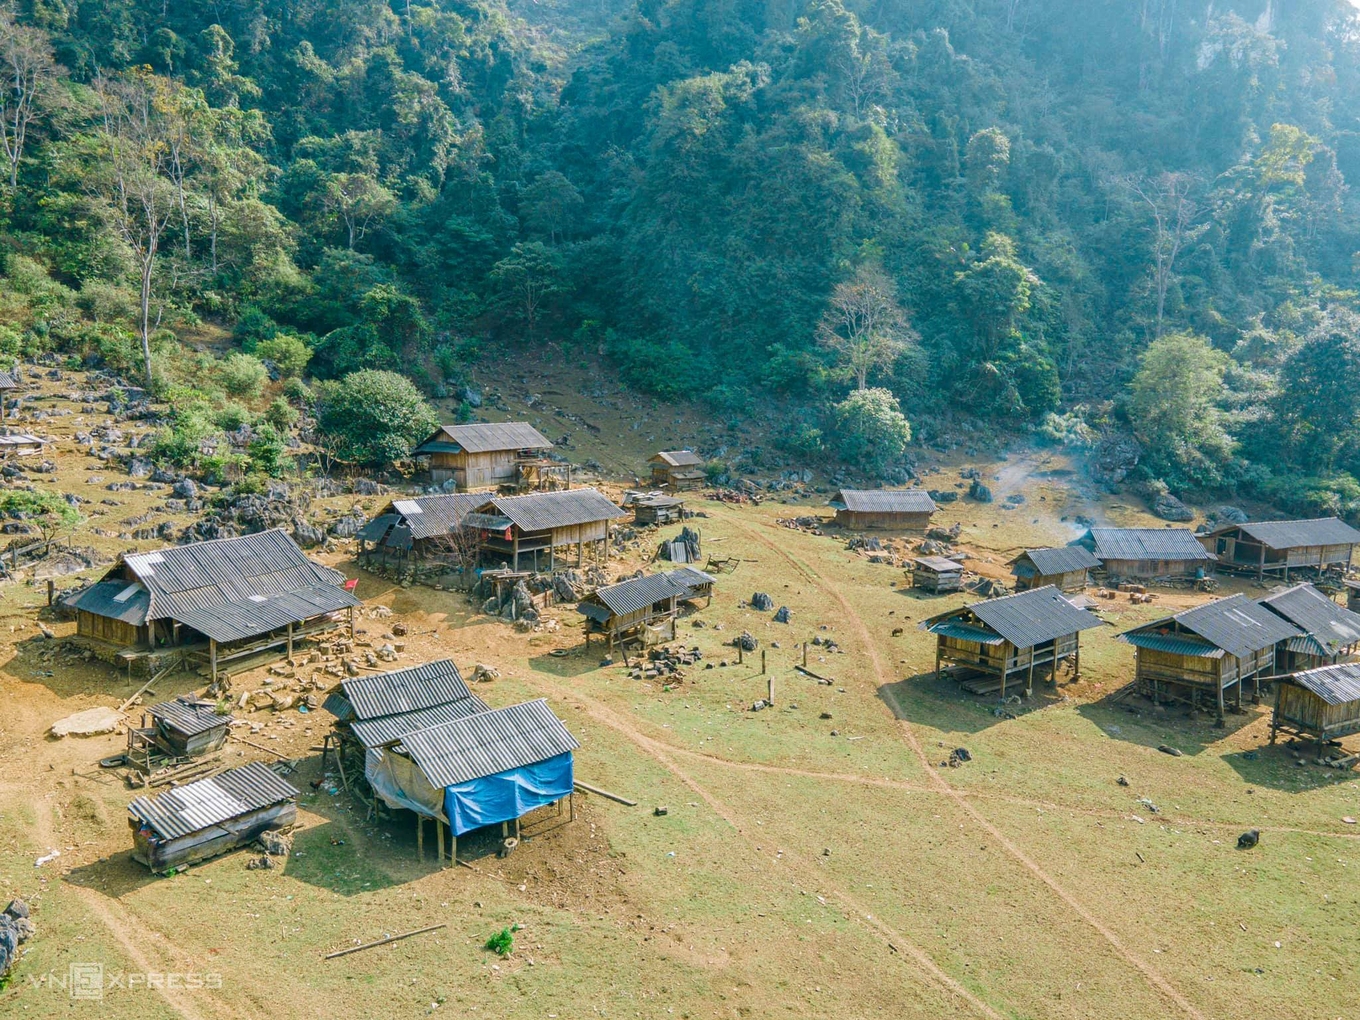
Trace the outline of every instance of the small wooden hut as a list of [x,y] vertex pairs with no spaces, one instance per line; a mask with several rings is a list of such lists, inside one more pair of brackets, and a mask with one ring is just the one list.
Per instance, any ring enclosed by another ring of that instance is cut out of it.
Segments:
[[1258,600],[1261,605],[1297,627],[1302,633],[1298,636],[1289,638],[1277,645],[1275,669],[1279,673],[1300,671],[1351,660],[1360,644],[1360,615],[1338,604],[1312,585],[1304,583],[1274,593]]
[[1014,588],[1020,591],[1052,585],[1065,592],[1080,592],[1089,585],[1089,571],[1100,566],[1100,562],[1091,551],[1081,546],[1028,549],[1008,562],[1015,580]]
[[633,510],[635,523],[641,526],[656,526],[679,522],[684,519],[684,501],[676,497],[657,494],[647,494],[633,499],[630,505]]
[[247,845],[260,837],[266,831],[287,829],[296,823],[298,790],[262,763],[255,762],[149,797],[139,797],[127,807],[134,843],[133,858],[159,874]]
[[1274,674],[1276,645],[1302,634],[1297,627],[1244,595],[1239,594],[1219,599],[1120,634],[1117,639],[1135,647],[1135,683],[1156,702],[1168,696],[1196,705],[1202,696],[1212,696],[1220,724],[1223,719],[1226,689],[1236,687],[1236,704],[1241,707],[1243,683],[1250,678],[1254,685],[1253,697],[1259,697],[1259,679]]
[[542,556],[550,570],[556,565],[556,549],[577,546],[576,564],[583,565],[586,545],[593,545],[601,562],[606,561],[611,521],[625,515],[623,510],[594,488],[490,498],[464,517],[464,526],[478,530],[481,556],[509,562],[513,571],[519,571],[521,556],[529,555],[536,571]]
[[1203,577],[1213,572],[1215,560],[1204,548],[1188,528],[1092,528],[1071,544],[1091,551],[1100,564],[1107,580],[1113,583],[1123,579],[1181,579]]
[[1201,535],[1199,539],[1221,568],[1234,572],[1254,574],[1259,581],[1268,573],[1279,574],[1286,583],[1291,569],[1311,568],[1321,573],[1334,566],[1349,570],[1355,545],[1360,544],[1360,532],[1335,517],[1319,519],[1246,523],[1227,526]]
[[1274,743],[1280,729],[1301,737],[1314,737],[1322,746],[1325,742],[1360,732],[1360,663],[1341,663],[1298,672],[1277,680],[1275,705],[1272,717],[1270,741]]
[[912,588],[939,594],[961,590],[964,570],[963,565],[955,560],[940,556],[924,556],[913,559],[912,575]]
[[[14,457],[25,457],[41,455],[45,450],[48,440],[44,439],[29,432],[14,432],[0,434],[0,458],[7,459]],[[1,403],[4,395],[0,395]]]
[[689,595],[691,589],[670,575],[665,573],[646,576],[599,588],[578,603],[577,609],[585,618],[584,631],[587,648],[593,635],[604,637],[610,649],[633,638],[641,638],[643,645],[661,643],[675,639],[675,625],[678,603]]
[[1346,593],[1347,603],[1347,608],[1353,612],[1360,612],[1360,580],[1352,579],[1344,579],[1343,584]]
[[393,500],[360,529],[356,536],[360,545],[359,559],[403,560],[409,558],[421,561],[430,559],[451,558],[456,552],[454,539],[460,532],[466,515],[495,495],[490,492],[460,492]]
[[926,491],[919,489],[889,490],[862,490],[840,489],[828,503],[836,510],[835,521],[841,525],[856,530],[884,529],[889,530],[923,532],[929,528],[931,518],[937,507]]
[[7,404],[12,395],[23,387],[18,378],[17,364],[14,369],[8,372],[0,371],[0,421],[7,417]]
[[218,711],[218,703],[209,700],[189,697],[179,697],[152,706],[144,714],[144,722],[149,722],[157,743],[170,753],[177,756],[194,757],[211,753],[222,748],[226,741],[233,717],[229,712]]
[[919,627],[936,635],[937,641],[935,677],[939,677],[942,663],[960,670],[965,688],[980,695],[998,692],[1003,699],[1011,677],[1023,678],[1027,694],[1032,691],[1035,672],[1047,669],[1050,681],[1055,681],[1058,664],[1072,657],[1075,677],[1080,674],[1080,632],[1103,625],[1095,615],[1073,606],[1056,587],[1047,586],[989,600],[950,610],[922,622]]
[[652,484],[659,487],[665,487],[672,491],[678,491],[696,488],[702,486],[706,478],[703,459],[695,452],[687,450],[660,451],[650,459]]
[[462,491],[496,487],[507,484],[533,486],[534,476],[553,463],[544,456],[554,445],[527,422],[509,422],[443,426],[414,449],[413,456],[428,458],[431,481],[441,485],[451,480]]

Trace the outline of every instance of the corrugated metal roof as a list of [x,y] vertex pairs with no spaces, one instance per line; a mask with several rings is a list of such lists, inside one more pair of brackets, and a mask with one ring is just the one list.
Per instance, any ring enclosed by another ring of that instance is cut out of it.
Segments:
[[1311,636],[1327,650],[1321,654],[1334,655],[1342,648],[1360,642],[1360,615],[1340,606],[1312,585],[1304,583],[1267,596],[1257,601],[1264,606]]
[[353,594],[336,585],[317,586],[265,596],[261,595],[230,602],[222,602],[197,608],[184,608],[174,616],[179,622],[219,642],[229,642],[255,636],[307,621],[344,608],[363,604]]
[[964,569],[962,563],[942,556],[923,556],[912,560],[915,565],[937,573],[961,571]]
[[483,514],[491,509],[507,518],[523,532],[537,532],[613,519],[625,516],[625,512],[596,489],[589,488],[536,493],[519,496],[493,498],[477,508]]
[[348,722],[356,718],[353,706],[340,688],[329,693],[322,704],[322,708],[341,721]]
[[373,719],[432,707],[473,697],[455,663],[449,658],[385,673],[349,678],[342,681],[342,688],[358,719]]
[[833,506],[838,503],[851,512],[926,513],[934,513],[937,507],[926,491],[919,489],[887,490],[862,490],[840,489],[830,501]]
[[927,622],[920,625],[921,629],[925,629],[932,633],[987,645],[1000,645],[1005,639],[986,628],[967,624],[951,618],[934,623]]
[[978,619],[1020,649],[1103,625],[1101,621],[1090,613],[1073,606],[1056,587],[1050,585],[974,604],[967,607]]
[[1337,705],[1360,700],[1360,663],[1343,663],[1318,668],[1293,674],[1290,681],[1308,690],[1324,700],[1329,705]]
[[1251,522],[1219,529],[1211,534],[1218,535],[1237,530],[1272,549],[1281,550],[1292,548],[1360,544],[1360,532],[1336,517],[1287,521]]
[[366,747],[374,748],[398,742],[408,734],[489,710],[488,706],[473,694],[461,699],[408,712],[362,720],[356,720],[351,723],[351,731]]
[[703,465],[703,459],[694,452],[687,450],[678,450],[676,451],[662,451],[653,456],[652,461],[659,460],[673,467],[691,467]]
[[[23,432],[0,434],[0,446],[7,445],[15,446],[44,445],[49,441],[31,433]],[[0,385],[0,389],[5,388]]]
[[400,522],[401,518],[398,514],[386,511],[370,520],[357,531],[356,537],[365,541],[376,542],[382,539],[387,533],[389,529]]
[[300,792],[262,763],[253,762],[224,773],[164,792],[154,797],[139,797],[128,805],[131,816],[163,838],[174,839],[212,826],[250,812],[295,799]]
[[495,493],[484,491],[429,495],[394,501],[382,510],[379,518],[394,516],[407,526],[413,539],[419,540],[448,535],[462,525],[465,517],[469,512],[486,503]]
[[1188,528],[1092,528],[1072,545],[1086,545],[1100,561],[1112,560],[1120,561],[1164,560],[1181,561],[1215,560]]
[[615,615],[625,615],[648,607],[655,603],[672,598],[687,598],[692,590],[687,584],[679,583],[666,574],[654,574],[599,588],[583,602],[600,602]]
[[17,388],[21,385],[10,372],[0,372],[0,389],[10,389]]
[[239,603],[253,596],[270,596],[322,586],[338,586],[342,575],[309,560],[289,535],[278,528],[254,534],[169,547],[154,552],[124,555],[123,563],[150,593],[149,619],[176,618],[184,611],[229,603]]
[[150,594],[139,585],[120,580],[98,582],[66,600],[67,605],[102,617],[114,619],[140,628],[145,622],[150,605]]
[[1173,621],[1183,629],[1198,635],[1230,655],[1237,657],[1246,657],[1301,633],[1295,626],[1240,593],[1229,597],[1216,600],[1127,632],[1120,638],[1129,638],[1134,635],[1152,633],[1169,627]]
[[665,576],[675,583],[688,589],[692,594],[703,587],[717,584],[717,579],[712,575],[691,566],[685,566],[667,572]]
[[1304,635],[1297,637],[1289,638],[1285,643],[1286,649],[1291,652],[1325,658],[1332,656],[1334,652],[1325,647],[1317,639],[1310,635]]
[[1150,631],[1132,631],[1117,635],[1116,639],[1136,647],[1182,655],[1198,656],[1208,658],[1223,658],[1224,651],[1211,643],[1192,636],[1171,634],[1162,634]]
[[1009,562],[1014,566],[1027,559],[1033,566],[1038,575],[1049,576],[1093,568],[1099,566],[1099,561],[1092,552],[1081,546],[1067,546],[1033,549],[1026,550]]
[[215,702],[193,698],[180,697],[151,706],[147,711],[154,718],[182,733],[191,736],[231,724],[233,720],[232,714],[218,714]]
[[549,759],[576,749],[580,745],[548,706],[545,699],[485,712],[409,734],[402,741],[403,746],[433,786],[443,788]]
[[412,452],[419,454],[426,451],[426,444],[450,441],[468,453],[480,453],[525,450],[545,450],[553,448],[553,444],[527,422],[508,422],[504,423],[484,423],[444,426]]

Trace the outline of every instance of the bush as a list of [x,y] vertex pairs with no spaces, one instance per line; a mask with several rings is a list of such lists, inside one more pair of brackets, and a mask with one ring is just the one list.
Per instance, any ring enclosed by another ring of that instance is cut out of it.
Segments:
[[313,398],[312,390],[299,378],[292,378],[285,381],[283,388],[283,395],[287,400],[297,403],[309,403]]
[[823,431],[807,423],[798,423],[783,433],[782,445],[785,450],[797,456],[812,457],[821,454],[825,447]]
[[287,455],[287,445],[284,435],[270,423],[266,422],[255,429],[248,446],[248,452],[251,468],[271,478],[276,478],[292,467],[291,459]]
[[390,371],[366,370],[353,373],[328,388],[321,402],[317,431],[338,459],[353,463],[382,464],[408,457],[414,445],[432,433],[440,425],[438,416],[409,379]]
[[242,310],[233,330],[233,336],[246,352],[254,352],[260,342],[272,339],[280,333],[280,328],[272,318],[257,306],[247,305]]
[[230,355],[218,364],[216,373],[218,381],[226,393],[233,397],[248,398],[258,397],[268,378],[266,369],[259,359],[250,355],[238,352]]
[[217,427],[226,432],[233,432],[238,430],[244,425],[252,424],[253,416],[248,409],[236,402],[227,402],[214,413],[213,420]]
[[910,426],[892,392],[883,388],[871,388],[854,392],[833,409],[834,435],[840,456],[847,461],[858,465],[871,472],[880,472],[903,454],[911,438]]
[[265,420],[275,428],[284,433],[288,432],[297,422],[299,418],[299,412],[282,397],[274,398],[265,414]]
[[254,348],[256,357],[274,363],[284,378],[297,378],[302,376],[312,356],[312,350],[301,337],[290,333],[280,333],[274,337],[259,341]]

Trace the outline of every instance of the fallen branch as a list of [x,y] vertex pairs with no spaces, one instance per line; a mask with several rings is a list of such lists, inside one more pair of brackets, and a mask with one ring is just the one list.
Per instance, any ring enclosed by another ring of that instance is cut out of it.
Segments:
[[232,739],[239,742],[255,748],[275,755],[282,760],[291,760],[291,756],[236,735],[232,733]]
[[638,802],[579,781],[575,781],[574,786],[582,791],[598,795],[622,804],[626,806],[637,806]]
[[795,665],[793,668],[798,672],[817,680],[825,684],[830,685],[835,682],[829,678],[824,677],[800,665]]
[[327,954],[322,958],[327,959],[336,958],[394,942],[418,935],[441,929],[446,927],[445,922],[435,925],[403,933],[362,945]]

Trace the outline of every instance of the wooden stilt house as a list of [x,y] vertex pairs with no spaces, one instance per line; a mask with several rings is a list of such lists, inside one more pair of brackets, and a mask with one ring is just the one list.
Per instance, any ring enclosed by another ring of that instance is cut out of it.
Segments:
[[1302,633],[1280,643],[1276,650],[1275,671],[1279,673],[1300,671],[1353,659],[1360,644],[1360,615],[1336,603],[1312,585],[1304,583],[1274,593],[1258,600],[1261,605],[1297,627]]
[[913,559],[911,574],[913,588],[939,594],[962,590],[964,567],[960,562],[941,556],[924,556]]
[[554,445],[527,422],[508,422],[444,426],[412,450],[415,457],[428,458],[431,481],[439,485],[452,481],[457,488],[464,491],[508,485],[534,487],[532,478],[552,464],[545,456]]
[[1246,523],[1232,525],[1201,535],[1200,540],[1222,569],[1251,574],[1262,580],[1266,574],[1278,574],[1287,583],[1290,571],[1310,568],[1321,573],[1332,567],[1349,570],[1355,546],[1360,543],[1360,532],[1336,518]]
[[594,488],[537,493],[510,497],[497,497],[487,500],[464,518],[464,526],[478,530],[482,558],[508,561],[514,571],[519,571],[522,558],[528,557],[537,571],[541,566],[554,569],[558,548],[577,546],[576,565],[583,565],[587,545],[594,547],[601,562],[607,561],[610,522],[626,514],[623,510]]
[[288,829],[296,822],[299,791],[262,763],[255,762],[149,797],[139,797],[127,807],[134,843],[133,858],[159,874],[250,844],[266,831]]
[[1182,579],[1203,577],[1213,573],[1216,560],[1199,542],[1188,528],[1092,528],[1071,544],[1092,551],[1109,583],[1115,583],[1121,580]]
[[1100,562],[1090,550],[1080,545],[1026,550],[1009,562],[1015,580],[1014,587],[1019,591],[1051,585],[1066,593],[1083,591],[1089,583],[1089,571],[1100,566]]
[[1095,615],[1073,606],[1056,587],[1048,586],[980,602],[945,612],[920,623],[920,628],[935,634],[937,641],[935,673],[938,679],[943,664],[956,669],[966,689],[979,694],[996,692],[1004,699],[1008,684],[1022,682],[1028,696],[1037,672],[1055,683],[1058,664],[1072,657],[1075,678],[1080,668],[1080,632],[1103,625]]
[[1242,594],[1220,599],[1122,633],[1118,639],[1135,647],[1135,683],[1155,702],[1172,697],[1196,706],[1203,697],[1216,706],[1219,723],[1224,718],[1226,690],[1235,687],[1237,707],[1241,708],[1243,684],[1253,680],[1253,696],[1259,698],[1259,680],[1275,673],[1275,653],[1278,643],[1303,635],[1297,627]]
[[665,488],[672,492],[701,487],[706,479],[703,459],[698,454],[688,450],[675,451],[662,451],[650,458],[651,474],[651,484]]
[[1342,663],[1296,672],[1275,682],[1276,697],[1271,726],[1271,744],[1275,741],[1280,730],[1302,737],[1312,737],[1321,744],[1360,732],[1360,663]]

